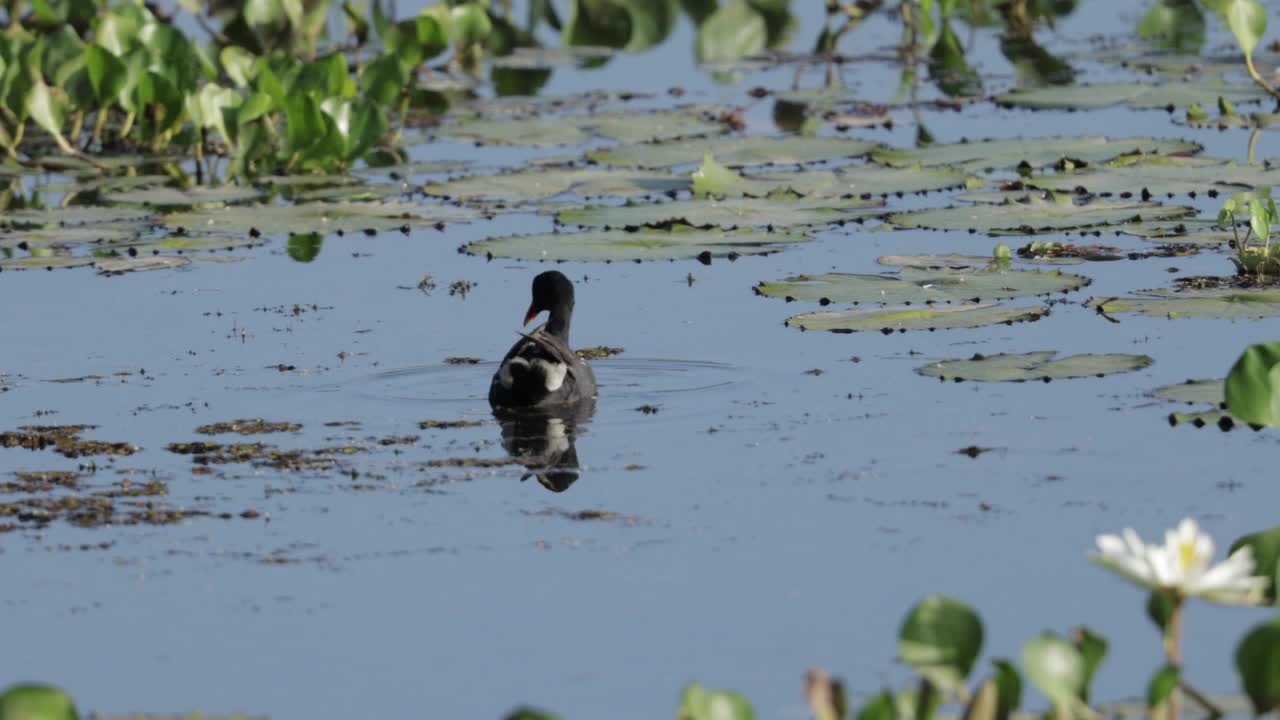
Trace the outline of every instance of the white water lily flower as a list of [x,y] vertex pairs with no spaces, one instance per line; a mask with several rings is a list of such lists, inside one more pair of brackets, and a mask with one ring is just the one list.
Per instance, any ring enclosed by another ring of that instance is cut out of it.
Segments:
[[1132,528],[1126,528],[1120,536],[1109,534],[1099,535],[1096,540],[1099,551],[1092,556],[1096,562],[1148,588],[1176,593],[1184,597],[1200,597],[1209,601],[1227,604],[1261,604],[1268,578],[1254,576],[1255,564],[1250,546],[1241,547],[1225,561],[1211,566],[1215,544],[1210,536],[1200,530],[1193,519],[1185,518],[1176,529],[1167,531],[1164,545],[1146,545]]

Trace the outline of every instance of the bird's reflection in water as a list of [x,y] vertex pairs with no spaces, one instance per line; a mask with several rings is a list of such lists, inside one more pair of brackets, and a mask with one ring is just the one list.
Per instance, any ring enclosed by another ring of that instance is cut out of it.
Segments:
[[530,471],[520,479],[536,478],[543,487],[553,492],[562,492],[578,480],[580,473],[579,463],[575,445],[580,425],[589,420],[595,411],[594,398],[574,405],[547,409],[526,409],[496,408],[493,413],[501,426],[503,448]]

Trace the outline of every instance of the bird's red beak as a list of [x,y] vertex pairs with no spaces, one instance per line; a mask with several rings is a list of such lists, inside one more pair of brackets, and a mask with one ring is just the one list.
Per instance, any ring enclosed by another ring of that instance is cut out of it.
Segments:
[[536,309],[531,305],[527,313],[523,324],[526,326],[532,321],[536,318],[540,311]]

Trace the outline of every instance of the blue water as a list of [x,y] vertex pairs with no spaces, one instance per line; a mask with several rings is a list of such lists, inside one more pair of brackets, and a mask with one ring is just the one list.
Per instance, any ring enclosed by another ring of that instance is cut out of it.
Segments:
[[[448,356],[497,359],[514,339],[538,265],[458,255],[460,244],[495,235],[551,229],[546,216],[515,215],[410,233],[328,238],[314,263],[292,262],[278,239],[237,261],[104,279],[87,270],[0,274],[4,430],[29,423],[97,423],[89,437],[132,442],[146,449],[113,463],[100,459],[88,486],[157,477],[169,483],[168,502],[218,513],[257,509],[257,519],[194,518],[177,525],[0,533],[0,684],[33,679],[64,685],[83,708],[103,712],[245,711],[280,718],[410,715],[491,719],[524,702],[579,718],[670,717],[685,682],[739,688],[765,718],[807,718],[800,681],[810,665],[842,675],[859,696],[908,681],[909,672],[893,662],[898,622],[920,596],[939,591],[969,600],[986,619],[985,656],[1018,658],[1023,640],[1086,623],[1108,636],[1113,651],[1094,688],[1097,698],[1137,697],[1160,660],[1159,638],[1141,614],[1145,596],[1086,561],[1095,535],[1132,525],[1150,537],[1192,514],[1225,546],[1235,536],[1274,524],[1276,433],[1169,427],[1148,390],[1189,378],[1222,376],[1246,343],[1275,339],[1280,322],[1099,318],[1083,300],[1168,284],[1173,275],[1228,273],[1222,254],[1075,266],[1094,281],[1038,323],[933,333],[831,335],[784,328],[783,319],[812,307],[753,296],[752,284],[802,272],[877,272],[876,256],[916,252],[989,253],[996,240],[978,235],[840,228],[773,256],[732,261],[558,266],[578,283],[575,344],[625,347],[625,354],[595,364],[603,386],[597,414],[576,439],[583,477],[561,495],[521,479],[524,467],[428,468],[429,459],[505,456],[484,397],[494,365],[443,365]],[[1248,134],[1175,128],[1161,112],[1027,113],[980,104],[958,111],[925,111],[936,138],[1088,133],[1196,138],[1210,154],[1243,160]],[[680,84],[697,100],[747,103],[751,132],[770,132],[769,105],[744,94],[752,86],[787,87],[789,68],[718,86],[691,65],[692,30],[684,24],[663,47],[589,72],[557,69],[544,94],[617,87],[659,93]],[[372,449],[343,460],[358,473],[276,471],[235,464],[194,476],[188,457],[165,452],[165,443],[198,439],[196,425],[247,416],[303,423],[300,433],[247,438],[301,449],[352,443]],[[939,383],[911,372],[933,358],[1044,350],[1149,353],[1156,363],[1138,373],[1048,384]],[[1235,692],[1230,656],[1241,630],[1267,613],[1194,606],[1187,619],[1187,671],[1204,689]],[[1088,33],[1126,31],[1140,15],[1141,3],[1087,4],[1040,39],[1073,50]],[[443,143],[414,150],[419,157],[515,162],[528,154]],[[0,452],[0,471],[76,468],[78,462],[51,453]],[[896,88],[895,71],[844,71],[866,99],[886,101]],[[853,135],[908,146],[915,132],[909,111],[895,111],[895,130],[853,130]],[[801,3],[795,48],[806,48],[821,20],[819,3]],[[979,33],[981,69],[1012,82],[987,33]],[[875,22],[846,41],[871,50],[897,39]],[[480,427],[418,430],[423,420],[478,420]],[[419,434],[416,445],[381,448],[369,439]],[[619,519],[576,521],[556,512],[618,512]],[[1256,157],[1278,155],[1275,135],[1263,133]],[[997,449],[974,459],[953,452],[970,444]],[[465,298],[448,295],[450,281],[476,282]],[[438,283],[429,296],[412,289],[426,272]],[[298,315],[257,309],[319,304]],[[1102,241],[1138,250],[1140,239],[1104,237]],[[102,382],[50,383],[95,373]]]

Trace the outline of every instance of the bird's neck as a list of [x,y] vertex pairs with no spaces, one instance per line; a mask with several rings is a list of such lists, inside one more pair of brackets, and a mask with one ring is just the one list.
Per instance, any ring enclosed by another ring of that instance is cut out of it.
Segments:
[[568,345],[569,341],[570,323],[572,312],[572,305],[562,305],[556,307],[550,312],[546,326],[546,332],[556,337]]

